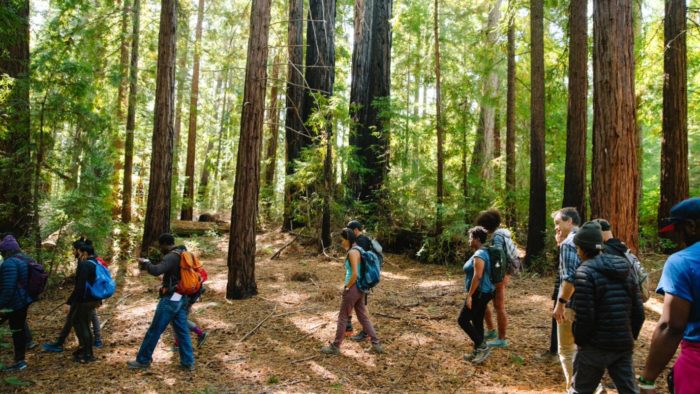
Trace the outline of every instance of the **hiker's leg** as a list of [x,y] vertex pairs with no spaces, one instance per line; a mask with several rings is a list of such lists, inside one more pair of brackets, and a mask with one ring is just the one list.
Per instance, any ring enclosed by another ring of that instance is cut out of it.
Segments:
[[476,330],[472,323],[473,319],[473,302],[472,305],[472,309],[467,308],[466,303],[462,306],[462,309],[458,318],[458,324],[474,343],[476,344],[477,335],[476,334]]
[[572,324],[575,317],[575,314],[573,310],[569,308],[565,308],[565,321],[563,321],[557,325],[558,348],[558,352],[564,375],[567,391],[571,386],[571,384],[574,370],[573,363],[576,353],[576,347],[574,339]]
[[96,341],[101,340],[101,330],[100,323],[96,308],[94,308],[91,313],[90,315],[90,319],[92,326],[92,330],[95,342]]
[[14,351],[14,361],[17,362],[25,360],[26,344],[25,331],[24,329],[26,321],[28,307],[24,307],[24,308],[16,310],[10,313],[8,319],[10,328],[12,332]]
[[505,308],[506,292],[506,287],[508,284],[510,279],[510,275],[506,275],[504,279],[501,283],[495,285],[496,288],[493,303],[497,319],[498,327],[498,338],[502,340],[506,339],[506,334],[508,323],[508,319]]
[[92,302],[82,302],[75,305],[76,311],[74,314],[73,324],[79,343],[80,348],[84,356],[92,355],[93,337],[90,328],[90,317],[91,313],[94,309],[95,304]]
[[25,319],[25,323],[23,329],[25,333],[25,336],[26,344],[30,344],[32,341],[32,334],[29,326],[27,321]]
[[496,328],[494,322],[493,318],[493,314],[490,307],[487,306],[484,317],[485,325],[490,332]]
[[[364,295],[360,291],[360,296],[354,306],[354,309],[358,320],[362,326],[363,330],[370,338],[373,343],[378,343],[379,341],[377,337],[376,332],[368,316],[367,308],[366,308]],[[354,289],[359,292],[355,285]]]
[[333,343],[336,347],[340,347],[344,339],[348,317],[351,313],[355,303],[361,296],[359,291],[355,285],[352,288],[344,291],[342,298],[336,329],[336,335]]
[[196,323],[194,321],[190,320],[187,321],[187,322],[189,330],[193,332],[198,336],[200,336],[204,333],[203,332],[200,327],[198,327]]
[[[558,352],[558,336],[557,323],[556,321],[553,317],[551,320],[550,343],[549,352],[552,354],[557,354]],[[556,301],[553,303],[556,304]]]
[[574,368],[575,372],[572,378],[572,385],[569,392],[577,394],[593,394],[599,386],[605,370],[605,361],[600,357],[604,356],[602,351],[591,347],[579,349],[581,350],[575,354]]
[[179,302],[170,301],[169,297],[162,297],[159,301],[152,321],[146,333],[137,355],[137,361],[142,364],[150,364],[152,360],[152,355],[161,335],[173,319],[175,313],[179,308]]
[[616,388],[620,394],[627,394],[638,393],[638,390],[635,377],[635,372],[633,364],[633,354],[631,350],[627,352],[611,352],[610,357],[615,359],[608,366],[608,372],[614,383]]
[[72,320],[75,309],[73,305],[70,305],[68,313],[66,317],[66,320],[62,329],[56,341],[56,344],[62,346],[69,335],[72,329]]
[[180,363],[186,366],[190,366],[194,365],[193,349],[189,333],[189,328],[187,318],[188,314],[186,304],[188,301],[184,295],[183,299],[179,301],[179,308],[174,301],[172,307],[174,307],[172,324],[178,343],[178,347],[180,358]]
[[474,339],[475,347],[479,347],[483,344],[484,338],[484,317],[486,308],[493,297],[493,295],[478,292],[473,295],[472,304],[473,313],[472,316],[472,322],[474,329]]

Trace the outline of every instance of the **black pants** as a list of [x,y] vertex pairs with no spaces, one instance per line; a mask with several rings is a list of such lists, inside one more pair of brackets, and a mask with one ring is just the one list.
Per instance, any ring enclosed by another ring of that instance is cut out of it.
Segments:
[[487,304],[493,299],[493,293],[482,293],[477,291],[472,297],[472,308],[468,309],[465,302],[458,319],[458,322],[460,326],[471,339],[474,343],[475,348],[476,348],[482,345],[484,340],[484,317]]
[[[61,331],[57,340],[56,339],[56,344],[63,345],[73,327],[72,316],[74,312],[75,308],[73,305],[71,305],[64,325]],[[101,339],[100,326],[99,318],[98,318],[96,310],[93,309],[90,318],[92,325],[92,331],[94,336],[94,340],[98,340]]]
[[574,361],[574,372],[571,393],[590,394],[595,392],[607,368],[607,370],[614,383],[616,388],[620,394],[635,394],[639,392],[636,383],[635,374],[632,357],[632,351],[615,351],[599,349],[591,346],[584,346],[578,348]]
[[28,306],[25,306],[24,308],[12,311],[7,315],[8,317],[9,325],[12,332],[14,351],[14,356],[15,362],[23,361],[25,358],[26,346],[27,342],[25,329],[27,316]]
[[78,339],[80,348],[78,353],[81,353],[85,356],[92,356],[93,352],[93,344],[94,340],[90,326],[91,317],[94,310],[99,305],[99,301],[89,301],[87,302],[77,303],[73,305],[73,312],[71,318],[72,324]]
[[[558,354],[558,349],[557,328],[557,324],[556,320],[552,318],[551,320],[551,324],[550,341],[549,353],[554,354]],[[555,300],[554,305],[556,305],[556,301]]]

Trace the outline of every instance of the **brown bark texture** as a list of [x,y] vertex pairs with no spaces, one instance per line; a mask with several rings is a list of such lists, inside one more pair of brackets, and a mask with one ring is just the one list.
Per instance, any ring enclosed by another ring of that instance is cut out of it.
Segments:
[[571,1],[569,9],[569,62],[568,77],[569,89],[567,119],[567,134],[563,207],[576,207],[581,217],[586,219],[586,136],[587,132],[588,50],[588,36],[587,1]]
[[[187,65],[189,42],[189,19],[188,14],[184,8],[179,16],[180,18],[179,22],[182,27],[180,34],[180,38],[182,45],[179,51],[179,57],[176,70],[176,87],[177,91],[176,95],[175,126],[174,137],[172,183],[172,195],[175,196],[178,192],[178,182],[180,174],[179,169],[181,145],[182,112],[187,76],[188,78]],[[171,215],[174,219],[180,213],[176,204],[171,205]]]
[[659,222],[669,216],[671,207],[689,196],[687,108],[687,91],[686,4],[685,0],[665,0],[664,39],[665,46],[664,59],[663,109],[661,157],[660,200],[658,215]]
[[441,84],[440,61],[439,17],[439,0],[434,0],[434,23],[433,27],[434,33],[434,62],[436,81],[436,123],[437,145],[437,202],[435,234],[440,235],[443,230],[443,219],[444,175],[444,131],[442,121]]
[[268,50],[268,37],[270,21],[270,0],[253,0],[250,23],[250,35],[248,43],[245,83],[241,124],[231,220],[231,232],[227,262],[229,271],[226,295],[227,299],[242,299],[257,295],[257,287],[255,278],[256,226],[260,173],[260,163],[263,135],[264,108],[267,72]]
[[530,136],[531,140],[530,187],[528,231],[526,254],[526,266],[534,260],[542,256],[545,244],[546,210],[545,145],[545,103],[544,80],[544,35],[543,0],[531,0],[530,4],[531,42],[531,124]]
[[634,86],[633,30],[632,15],[632,0],[595,0],[593,16],[593,81],[594,89],[593,106],[594,112],[591,197],[591,216],[595,218],[604,218],[610,221],[616,236],[626,243],[635,252],[638,244],[638,184],[636,114]]
[[[130,5],[129,0],[122,0],[122,2],[117,1],[117,6],[122,5],[122,12],[120,34],[120,53],[119,74],[120,80],[116,103],[116,117],[120,127],[124,121],[124,109],[127,89],[129,85],[129,22],[129,17]],[[118,126],[112,136],[112,145],[115,153],[114,162],[114,169],[112,177],[112,192],[111,196],[112,212],[113,219],[118,219],[121,213],[120,198],[119,194],[120,184],[120,174],[123,170],[122,151],[124,148]]]
[[196,154],[197,126],[198,101],[199,85],[200,63],[202,30],[204,7],[204,0],[199,0],[195,38],[193,61],[193,69],[190,100],[187,155],[185,171],[185,182],[183,196],[181,215],[181,220],[193,220],[194,193],[194,178]]
[[512,3],[515,0],[511,0],[509,5],[510,11],[507,35],[507,70],[506,115],[506,177],[505,181],[506,185],[506,220],[509,227],[514,228],[516,223],[515,180],[515,142],[516,136],[515,123],[516,119],[515,104],[515,29]]
[[140,0],[134,0],[132,10],[132,42],[130,66],[129,87],[127,118],[125,139],[123,181],[122,204],[121,219],[123,223],[130,223],[132,218],[132,193],[133,187],[132,183],[134,138],[138,81],[139,46],[140,24]]
[[161,5],[156,82],[156,93],[154,109],[154,129],[152,141],[152,152],[150,170],[148,196],[141,252],[146,254],[149,247],[155,244],[160,234],[168,232],[170,228],[170,214],[173,140],[174,134],[175,80],[177,33],[177,0],[162,0]]
[[279,135],[279,109],[278,105],[279,85],[280,56],[277,54],[274,59],[273,63],[270,93],[270,105],[268,114],[270,134],[268,139],[265,159],[266,163],[264,175],[264,185],[274,191],[274,179],[276,164],[277,151]]

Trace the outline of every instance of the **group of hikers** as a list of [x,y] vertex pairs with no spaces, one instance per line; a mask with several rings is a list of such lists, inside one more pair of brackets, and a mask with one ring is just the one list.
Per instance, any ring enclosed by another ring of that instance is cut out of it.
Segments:
[[[655,393],[656,381],[681,344],[681,352],[668,378],[670,388],[681,394],[700,394],[700,301],[700,198],[692,198],[675,205],[659,232],[676,244],[677,250],[666,262],[656,292],[664,296],[663,311],[653,336],[643,371],[636,379],[632,358],[634,346],[645,319],[643,303],[649,298],[647,276],[638,259],[625,244],[613,236],[611,223],[604,219],[596,219],[583,224],[575,208],[563,208],[553,213],[555,237],[559,249],[557,278],[553,296],[554,303],[550,353],[559,355],[566,389],[569,393],[596,393],[604,391],[601,381],[606,370],[619,393]],[[501,216],[496,209],[480,212],[474,227],[468,229],[469,245],[474,253],[464,264],[466,298],[456,321],[473,343],[473,351],[463,357],[475,365],[484,363],[494,349],[510,347],[507,337],[506,289],[511,277],[522,272],[518,251],[509,231],[501,226]],[[130,369],[145,369],[150,366],[156,345],[169,324],[173,327],[181,368],[190,372],[195,368],[190,330],[197,335],[199,348],[208,335],[189,319],[190,310],[203,292],[206,273],[198,259],[183,246],[176,246],[173,234],[162,234],[158,241],[162,259],[158,264],[139,258],[139,267],[154,276],[163,276],[155,313],[135,359],[126,363]],[[342,298],[334,340],[320,351],[325,354],[337,355],[346,336],[357,342],[370,341],[372,351],[381,354],[383,350],[367,311],[367,294],[378,282],[384,256],[379,243],[365,235],[362,224],[354,219],[340,233],[343,248],[347,250]],[[101,348],[100,325],[96,310],[114,291],[105,261],[98,257],[91,240],[81,238],[73,243],[73,254],[77,260],[75,285],[66,303],[68,311],[64,326],[55,342],[44,344],[43,350],[60,353],[71,329],[75,330],[79,345],[73,354],[75,362],[88,363],[95,361],[93,347]],[[27,311],[46,283],[39,265],[22,251],[16,239],[9,235],[0,241],[0,308],[3,321],[7,320],[12,331],[15,364],[5,367],[3,371],[19,371],[26,368],[25,351],[35,346],[27,322]],[[351,318],[353,310],[363,328],[354,336]]]

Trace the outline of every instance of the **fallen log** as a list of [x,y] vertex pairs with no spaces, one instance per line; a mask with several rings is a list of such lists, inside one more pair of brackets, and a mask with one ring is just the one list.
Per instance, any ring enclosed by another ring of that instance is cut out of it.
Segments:
[[171,222],[171,229],[172,233],[181,236],[204,235],[208,232],[227,233],[230,231],[230,224],[227,222],[199,222],[175,220]]

